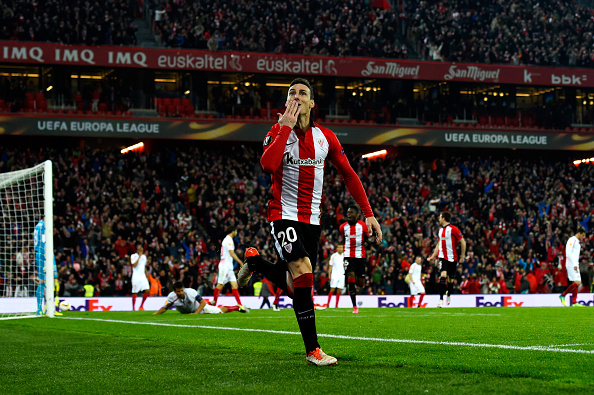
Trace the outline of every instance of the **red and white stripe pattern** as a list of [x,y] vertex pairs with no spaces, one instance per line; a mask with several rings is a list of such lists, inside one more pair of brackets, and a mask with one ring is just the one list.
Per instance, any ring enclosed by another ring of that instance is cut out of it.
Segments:
[[299,134],[292,129],[286,145],[281,167],[274,173],[272,193],[273,199],[270,204],[269,211],[271,221],[283,219],[292,220],[315,225],[320,225],[320,210],[325,163],[331,147],[340,145],[333,142],[336,138],[332,131],[316,126],[311,129],[311,133]]
[[343,223],[340,227],[340,232],[345,237],[344,254],[345,257],[356,258],[366,258],[366,252],[364,246],[364,237],[368,236],[369,234],[367,226],[364,222],[359,220],[355,224],[351,224],[348,222]]
[[438,258],[443,258],[450,262],[458,261],[457,248],[457,242],[463,238],[461,233],[459,229],[455,226],[449,224],[444,227],[440,228],[438,232],[439,240],[439,247]]

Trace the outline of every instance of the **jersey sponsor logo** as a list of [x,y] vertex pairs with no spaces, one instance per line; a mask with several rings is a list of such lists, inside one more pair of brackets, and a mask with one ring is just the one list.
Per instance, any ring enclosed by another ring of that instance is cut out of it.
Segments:
[[286,244],[282,247],[288,252],[286,253],[291,253],[292,249],[292,244],[290,243]]
[[324,159],[322,158],[317,159],[305,158],[304,159],[298,158],[293,157],[291,154],[287,154],[286,157],[286,162],[288,165],[307,166],[311,166],[320,165],[324,163]]
[[264,146],[268,146],[272,141],[272,137],[270,136],[266,136],[263,143]]

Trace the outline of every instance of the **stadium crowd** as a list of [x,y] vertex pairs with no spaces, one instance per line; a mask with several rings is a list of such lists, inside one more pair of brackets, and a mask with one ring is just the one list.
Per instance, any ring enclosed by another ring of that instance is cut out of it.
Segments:
[[52,42],[89,45],[137,45],[135,20],[145,8],[150,15],[154,31],[164,45],[169,47],[314,55],[409,58],[409,49],[425,60],[464,62],[591,67],[594,58],[592,10],[576,1],[561,3],[551,0],[539,0],[479,3],[465,0],[418,0],[403,2],[403,9],[374,7],[375,2],[309,1],[305,2],[240,0],[232,5],[225,0],[180,2],[164,0],[117,2],[113,0],[99,3],[57,1],[21,2],[5,1],[0,8],[0,39],[10,40]]
[[594,25],[592,18],[592,9],[581,5],[579,1],[563,2],[548,0],[539,0],[496,2],[478,2],[451,0],[441,1],[419,1],[406,2],[407,10],[404,15],[407,21],[407,34],[409,39],[426,60],[442,61],[524,65],[592,67],[594,56],[592,29]]
[[95,2],[76,0],[41,0],[32,2],[12,0],[6,0],[0,6],[0,40],[9,40],[47,42],[66,44],[93,45],[123,45],[132,46],[137,45],[135,33],[137,27],[133,24],[138,6],[137,2],[133,1],[126,2],[111,0]]
[[[131,270],[129,258],[138,243],[144,245],[149,261],[148,269],[152,295],[166,295],[177,280],[205,295],[211,294],[225,228],[230,225],[237,225],[236,251],[241,258],[246,247],[257,246],[264,257],[273,260],[275,253],[265,217],[269,178],[259,167],[260,146],[256,144],[231,144],[225,148],[206,142],[194,144],[155,144],[145,152],[122,155],[114,149],[66,148],[29,148],[16,144],[0,148],[0,172],[29,167],[48,158],[54,162],[54,240],[61,292],[65,296],[83,295],[84,289],[100,296],[129,294]],[[366,189],[384,233],[382,245],[368,244],[369,273],[366,288],[360,291],[367,294],[408,294],[408,287],[404,280],[414,256],[428,257],[434,248],[438,211],[449,210],[468,243],[467,255],[456,276],[456,293],[536,293],[559,292],[568,284],[563,266],[565,242],[579,224],[591,229],[594,198],[592,166],[575,167],[569,163],[546,159],[481,157],[474,155],[449,159],[388,156],[374,161],[363,159],[351,151],[350,158]],[[328,292],[328,259],[342,241],[338,229],[350,200],[335,169],[326,172],[319,265],[315,271],[315,291],[322,295]],[[19,282],[33,274],[34,265],[29,252],[12,249],[10,262],[0,262],[0,290],[6,294]],[[586,288],[592,283],[592,238],[583,247],[582,271]],[[435,293],[436,272],[433,262],[423,261],[427,293]],[[2,236],[11,239],[11,224],[3,222]],[[241,292],[251,294],[252,287],[244,287]]]

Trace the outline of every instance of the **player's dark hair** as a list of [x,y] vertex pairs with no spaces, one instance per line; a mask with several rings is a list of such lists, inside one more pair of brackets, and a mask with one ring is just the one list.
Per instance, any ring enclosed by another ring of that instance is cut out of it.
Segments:
[[294,85],[298,84],[302,84],[308,87],[310,91],[310,99],[314,100],[314,92],[311,83],[307,80],[303,78],[295,78],[290,84],[289,89]]
[[355,204],[352,204],[348,206],[347,210],[352,209],[358,213],[360,212],[360,210],[359,206]]
[[587,234],[587,233],[586,229],[582,226],[579,226],[577,229],[577,233],[580,233]]
[[174,289],[180,289],[184,288],[184,286],[182,282],[180,281],[178,281],[173,284]]
[[442,218],[447,222],[449,223],[451,220],[451,213],[446,211],[443,211],[441,214]]
[[235,225],[232,225],[228,226],[225,230],[225,235],[229,235],[230,234],[237,229]]

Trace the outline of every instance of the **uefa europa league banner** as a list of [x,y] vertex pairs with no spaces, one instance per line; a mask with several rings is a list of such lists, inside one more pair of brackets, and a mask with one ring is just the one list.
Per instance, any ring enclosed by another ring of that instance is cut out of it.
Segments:
[[[29,115],[2,115],[0,119],[0,135],[38,135],[47,136],[153,138],[203,140],[254,141],[261,142],[274,121],[259,121],[229,122],[222,120],[193,120],[189,119],[170,121],[158,119],[125,119],[113,117],[64,117]],[[550,132],[531,132],[475,128],[439,128],[434,126],[402,127],[391,125],[368,125],[350,126],[343,124],[328,124],[321,122],[322,126],[327,126],[337,134],[343,144],[393,145],[398,146],[426,146],[488,148],[543,149],[594,151],[594,133]]]

